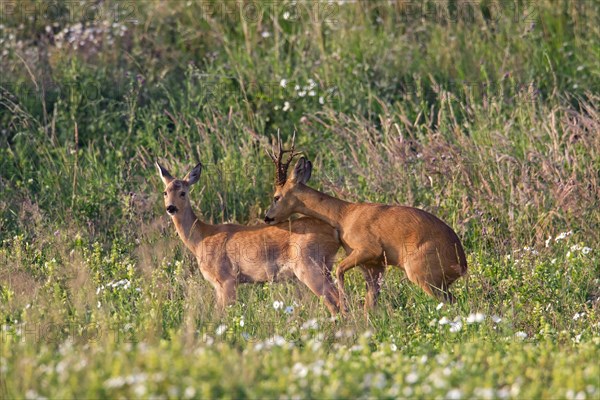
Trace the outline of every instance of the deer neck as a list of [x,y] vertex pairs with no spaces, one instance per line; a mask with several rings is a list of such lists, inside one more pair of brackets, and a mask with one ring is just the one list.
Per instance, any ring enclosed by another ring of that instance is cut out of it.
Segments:
[[342,219],[350,203],[326,194],[301,184],[296,193],[296,197],[300,204],[296,211],[307,216],[319,219],[339,230]]
[[177,232],[180,238],[188,248],[193,252],[202,239],[206,224],[198,219],[190,207],[186,207],[185,209],[178,213],[172,218]]

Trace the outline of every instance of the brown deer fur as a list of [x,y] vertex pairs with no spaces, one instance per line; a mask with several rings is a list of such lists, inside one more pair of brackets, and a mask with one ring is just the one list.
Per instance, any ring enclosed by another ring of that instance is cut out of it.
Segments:
[[165,185],[164,201],[167,212],[171,217],[179,236],[188,249],[196,256],[201,273],[215,288],[218,305],[221,309],[235,300],[237,284],[245,283],[279,281],[295,277],[308,286],[313,293],[322,298],[331,313],[336,314],[339,310],[339,300],[337,291],[331,276],[331,268],[340,245],[338,233],[330,226],[316,219],[306,218],[275,225],[246,226],[231,224],[212,225],[203,222],[194,215],[188,195],[190,187],[199,180],[202,166],[198,164],[183,180],[174,179],[166,169],[157,163],[159,173]]
[[338,265],[336,272],[341,307],[345,306],[344,273],[359,264],[364,268],[367,288],[365,311],[375,305],[380,289],[386,265],[395,265],[404,269],[409,280],[421,287],[429,295],[448,301],[454,301],[447,287],[467,272],[467,264],[465,254],[459,238],[451,228],[435,216],[425,211],[411,207],[364,203],[351,203],[333,197],[306,186],[312,170],[312,163],[303,157],[297,162],[290,178],[276,186],[273,202],[266,214],[265,221],[269,223],[278,223],[287,219],[295,212],[324,221],[339,231],[342,244],[348,256]]

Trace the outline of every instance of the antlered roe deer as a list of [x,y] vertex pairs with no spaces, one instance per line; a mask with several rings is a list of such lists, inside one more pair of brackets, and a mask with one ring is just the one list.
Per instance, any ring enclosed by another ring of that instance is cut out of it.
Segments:
[[[339,264],[336,271],[341,308],[345,310],[344,273],[356,266],[361,266],[366,280],[367,291],[365,312],[375,305],[379,294],[386,266],[395,265],[404,269],[409,280],[421,287],[429,295],[450,302],[455,301],[448,288],[458,278],[466,274],[467,263],[464,251],[458,236],[448,225],[433,215],[421,209],[405,206],[347,202],[310,188],[306,184],[311,175],[312,163],[303,157],[298,160],[289,179],[286,178],[287,165],[281,165],[282,145],[279,141],[279,157],[269,154],[278,167],[273,201],[265,216],[265,223],[278,223],[289,218],[295,212],[324,221],[339,231],[341,241],[347,255]],[[295,153],[292,145],[291,152],[293,157]]]
[[195,256],[203,277],[212,284],[216,291],[217,303],[221,309],[235,300],[237,284],[244,283],[280,281],[295,277],[308,286],[312,292],[322,299],[331,313],[335,315],[339,310],[339,297],[330,272],[340,245],[339,236],[335,229],[323,222],[310,218],[302,218],[290,223],[271,225],[247,226],[232,224],[210,225],[197,218],[192,209],[189,197],[190,187],[198,181],[201,173],[202,165],[198,164],[181,180],[174,178],[164,167],[156,163],[160,175],[165,185],[164,202],[167,212],[171,217],[179,236],[185,245]]

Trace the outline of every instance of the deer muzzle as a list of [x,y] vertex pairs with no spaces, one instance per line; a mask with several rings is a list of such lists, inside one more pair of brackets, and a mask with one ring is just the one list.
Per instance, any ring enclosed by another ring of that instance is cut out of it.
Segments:
[[173,215],[178,211],[177,207],[173,205],[170,205],[166,207],[166,209],[167,213],[172,216]]

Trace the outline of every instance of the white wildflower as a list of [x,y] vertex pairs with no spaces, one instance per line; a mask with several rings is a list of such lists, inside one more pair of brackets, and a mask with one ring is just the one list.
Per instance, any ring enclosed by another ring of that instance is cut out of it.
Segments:
[[451,390],[447,392],[445,398],[451,400],[457,400],[461,399],[463,395],[460,389],[458,389],[454,388],[456,389],[451,389]]
[[499,324],[502,320],[502,318],[501,317],[497,315],[492,315],[494,316],[491,316],[492,321],[497,324],[498,322]]
[[286,87],[288,82],[287,79],[281,79],[280,82],[280,86],[284,88]]
[[573,232],[572,231],[568,231],[566,232],[562,232],[557,236],[555,238],[555,242],[566,239],[567,237],[572,235]]
[[275,346],[283,347],[286,343],[286,341],[282,336],[278,335],[275,335],[270,339]]
[[299,362],[297,362],[292,368],[292,373],[297,376],[297,377],[302,378],[306,377],[308,373],[308,368],[303,364]]
[[319,325],[317,320],[315,319],[311,319],[307,321],[301,326],[301,329],[305,330],[307,329],[311,329],[315,330],[319,328]]
[[68,366],[66,361],[65,360],[61,360],[55,367],[55,369],[57,373],[61,374],[66,371]]
[[279,301],[277,300],[273,302],[273,307],[276,311],[277,310],[281,308],[283,308],[284,304],[282,301]]
[[169,398],[179,398],[178,393],[179,395],[179,389],[175,386],[169,386],[167,392],[169,396]]
[[411,385],[417,382],[419,378],[419,375],[415,372],[410,372],[405,378],[406,383],[411,384]]
[[450,323],[451,322],[448,318],[444,316],[444,317],[441,318],[438,323],[441,325],[445,325]]
[[590,254],[589,253],[593,250],[590,247],[584,246],[581,250],[584,255]]
[[586,387],[586,391],[591,394],[594,394],[596,391],[596,387],[593,385],[587,385]]
[[136,384],[133,389],[133,390],[137,397],[141,398],[142,397],[146,394],[146,389],[145,385],[141,384]]
[[453,333],[459,332],[462,328],[463,324],[462,325],[462,321],[458,320],[457,321],[451,322],[449,331]]
[[440,311],[439,310],[445,305],[443,304],[445,303],[441,302],[436,306],[436,310]]
[[289,110],[290,110],[291,106],[289,102],[285,101],[287,102],[284,102],[284,106],[283,106],[282,110],[285,112]]
[[485,314],[481,313],[471,313],[467,318],[466,320],[467,324],[480,323],[482,323],[485,319]]
[[474,397],[477,398],[488,399],[492,399],[495,397],[494,394],[494,389],[490,388],[476,388],[473,393]]
[[322,338],[320,339],[315,339],[315,340],[310,342],[310,346],[312,351],[315,353],[316,353],[321,349],[322,345]]
[[516,332],[514,336],[517,338],[522,339],[524,339],[528,337],[527,333],[522,331],[517,331],[519,332]]
[[378,389],[382,389],[385,387],[387,380],[384,374],[380,372],[376,373],[372,380],[372,381],[371,385],[376,388]]
[[216,335],[220,336],[226,332],[227,330],[227,325],[221,324],[216,328],[215,333]]
[[211,336],[207,334],[205,334],[202,336],[202,340],[209,346],[212,346],[214,343],[214,338]]
[[119,388],[125,385],[127,383],[126,382],[125,378],[121,376],[117,376],[117,377],[110,378],[104,382],[103,386],[108,389]]

